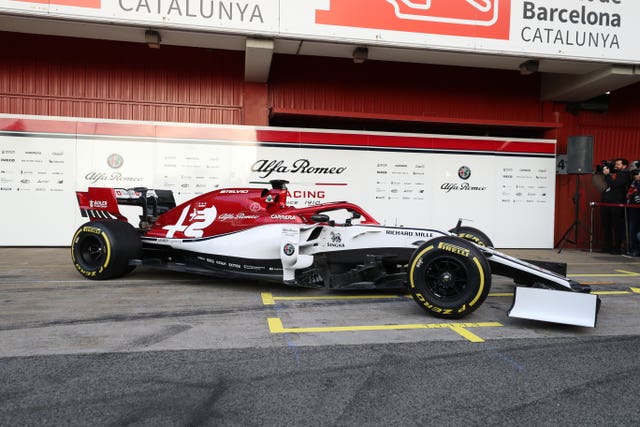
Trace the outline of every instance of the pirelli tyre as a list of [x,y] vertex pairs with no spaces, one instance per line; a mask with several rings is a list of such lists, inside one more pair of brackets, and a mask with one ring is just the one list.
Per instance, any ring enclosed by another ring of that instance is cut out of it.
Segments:
[[479,249],[465,239],[451,236],[445,236],[428,241],[415,251],[408,264],[409,286],[414,300],[429,313],[437,317],[454,319],[463,317],[471,313],[481,305],[489,293],[491,282],[491,272],[489,263]]
[[480,246],[490,247],[494,247],[494,246],[490,238],[484,233],[478,229],[471,227],[463,226],[449,230],[449,232],[454,233],[459,237],[473,242]]
[[75,267],[84,277],[95,280],[102,280],[120,277],[132,271],[135,267],[128,264],[130,260],[139,256],[142,244],[134,227],[128,223],[118,220],[91,221],[81,226],[74,235],[71,246],[71,256]]

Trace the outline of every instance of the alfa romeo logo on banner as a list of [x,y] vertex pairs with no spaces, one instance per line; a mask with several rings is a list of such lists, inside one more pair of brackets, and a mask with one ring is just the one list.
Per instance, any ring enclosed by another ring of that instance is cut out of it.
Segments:
[[109,155],[107,159],[107,163],[110,168],[115,169],[119,169],[124,163],[124,159],[121,154],[116,153],[112,153],[114,154]]
[[470,178],[471,174],[471,169],[467,166],[461,166],[458,170],[458,175],[461,179],[466,180]]

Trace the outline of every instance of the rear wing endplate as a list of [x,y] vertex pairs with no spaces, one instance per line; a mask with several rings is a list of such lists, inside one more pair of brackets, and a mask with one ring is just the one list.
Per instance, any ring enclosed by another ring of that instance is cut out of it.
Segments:
[[91,220],[110,219],[115,219],[127,221],[127,218],[120,212],[119,205],[138,206],[142,207],[142,214],[140,218],[142,222],[150,223],[154,222],[157,216],[175,207],[176,204],[171,190],[160,190],[148,189],[143,187],[127,189],[123,188],[111,188],[89,187],[86,192],[77,191],[76,194],[80,210],[83,217],[87,217]]

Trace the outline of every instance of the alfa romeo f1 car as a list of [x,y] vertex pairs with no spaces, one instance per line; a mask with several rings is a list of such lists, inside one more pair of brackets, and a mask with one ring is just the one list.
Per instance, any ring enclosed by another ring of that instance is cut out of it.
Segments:
[[[90,220],[78,229],[72,239],[71,256],[76,269],[88,279],[99,280],[121,277],[141,265],[232,279],[240,278],[264,280],[293,286],[336,290],[379,289],[409,291],[419,306],[436,317],[454,319],[461,318],[475,311],[488,296],[493,274],[511,277],[518,284],[509,316],[584,326],[595,327],[599,301],[589,288],[566,278],[566,264],[554,263],[537,264],[512,257],[495,250],[489,237],[479,230],[458,223],[452,230],[383,226],[358,205],[343,201],[298,208],[287,205],[287,181],[271,180],[271,188],[233,188],[216,190],[196,197],[177,206],[171,191],[142,188],[89,188],[87,192],[76,192],[82,215]],[[127,205],[141,208],[140,222],[135,228],[119,208]]]

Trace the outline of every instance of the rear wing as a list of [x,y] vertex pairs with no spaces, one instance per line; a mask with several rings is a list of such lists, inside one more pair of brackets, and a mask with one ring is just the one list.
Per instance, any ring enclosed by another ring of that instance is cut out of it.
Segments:
[[143,228],[154,223],[159,215],[175,207],[176,204],[171,190],[157,190],[140,187],[128,189],[122,188],[109,188],[89,187],[87,192],[76,192],[77,199],[82,216],[91,220],[116,219],[128,222],[127,217],[120,212],[119,205],[134,206],[139,206],[142,210],[140,227]]

